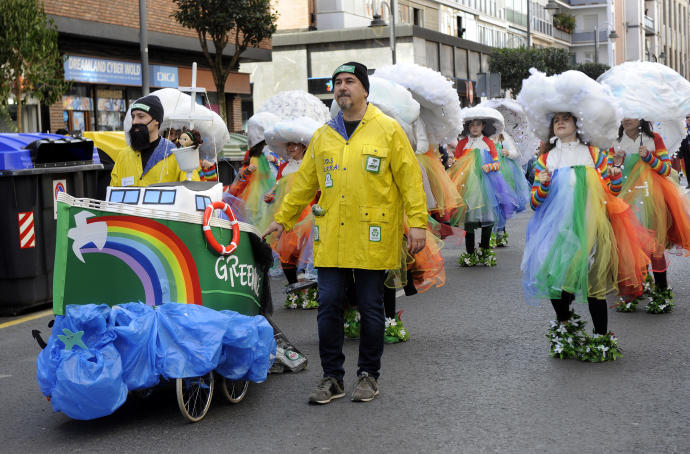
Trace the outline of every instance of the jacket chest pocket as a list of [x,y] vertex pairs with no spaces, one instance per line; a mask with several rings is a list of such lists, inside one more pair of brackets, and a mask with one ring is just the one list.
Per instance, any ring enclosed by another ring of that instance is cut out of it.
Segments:
[[389,158],[389,148],[380,147],[375,145],[363,145],[361,153],[361,161],[363,170],[370,175],[382,175],[387,167]]

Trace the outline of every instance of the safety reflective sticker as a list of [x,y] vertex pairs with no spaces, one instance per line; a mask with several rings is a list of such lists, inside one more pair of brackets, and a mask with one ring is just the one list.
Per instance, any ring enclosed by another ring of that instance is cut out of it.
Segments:
[[369,241],[376,242],[380,242],[381,240],[381,227],[379,226],[373,226],[373,225],[369,227]]
[[325,178],[324,184],[325,188],[331,188],[333,185],[333,181],[330,173],[326,173]]
[[369,172],[378,173],[380,169],[381,159],[381,158],[376,157],[372,156],[368,156],[367,158],[366,165],[366,170]]
[[20,248],[24,249],[29,248],[35,248],[35,240],[34,217],[33,212],[18,212],[18,218],[19,236]]

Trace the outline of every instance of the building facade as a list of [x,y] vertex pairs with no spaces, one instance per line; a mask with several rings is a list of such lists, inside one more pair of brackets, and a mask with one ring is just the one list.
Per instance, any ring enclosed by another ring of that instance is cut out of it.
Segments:
[[688,48],[690,35],[690,31],[688,25],[690,0],[657,0],[650,2],[645,2],[645,4],[655,3],[659,21],[658,31],[659,33],[657,61],[665,64],[686,77],[690,77],[690,71],[688,67]]
[[[280,91],[295,90],[308,91],[330,105],[332,98],[331,73],[342,63],[355,60],[365,64],[373,74],[377,68],[392,64],[392,53],[390,45],[390,26],[375,27],[358,27],[335,30],[321,30],[309,32],[276,33],[273,37],[272,63],[245,63],[240,70],[250,72],[253,85],[254,111],[258,110],[267,99]],[[471,104],[474,100],[474,84],[479,73],[488,72],[488,67],[490,47],[409,24],[396,25],[396,63],[415,63],[439,71],[453,81],[463,104]]]
[[[687,77],[688,21],[688,0],[396,0],[394,4],[396,24],[396,61],[416,63],[439,71],[456,82],[462,101],[466,103],[479,73],[488,72],[488,57],[492,48],[517,47],[557,47],[569,50],[572,63],[597,63],[613,66],[624,61],[641,60],[661,61]],[[373,69],[392,63],[388,26],[371,26],[375,14],[387,24],[391,24],[389,0],[276,0],[275,5],[283,21],[273,39],[273,62],[243,64],[241,70],[251,74],[255,109],[278,91],[298,89],[310,91],[323,99],[331,98],[327,90],[331,71],[340,63],[357,59]]]
[[[142,95],[142,69],[139,38],[139,0],[121,0],[115,3],[96,0],[43,0],[45,11],[59,29],[58,46],[65,59],[65,79],[71,82],[71,87],[59,102],[51,106],[36,105],[36,122],[34,130],[119,130],[123,128],[124,115],[130,103]],[[200,99],[218,112],[218,99],[209,66],[202,52],[195,30],[185,29],[172,16],[177,7],[171,0],[147,0],[147,25],[149,64],[149,83],[151,92],[157,88],[191,86],[193,62],[198,62],[197,85],[206,88],[207,96]],[[251,110],[251,88],[248,73],[234,72],[228,77],[225,87],[229,131],[238,131],[243,129],[243,105],[245,119]],[[248,50],[242,54],[242,61],[270,61],[270,39]],[[225,54],[231,57],[235,46],[231,41],[225,49]]]

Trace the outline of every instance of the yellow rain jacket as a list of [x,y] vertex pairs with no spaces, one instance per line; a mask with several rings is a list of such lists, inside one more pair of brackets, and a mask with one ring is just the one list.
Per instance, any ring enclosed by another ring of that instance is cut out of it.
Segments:
[[[112,171],[110,186],[146,186],[158,183],[182,181],[187,181],[187,174],[180,170],[172,150],[176,148],[173,143],[162,137],[158,145],[147,162],[146,169],[142,169],[141,154],[130,147],[126,148],[119,152]],[[198,173],[196,169],[192,176],[193,181],[199,181]]]
[[312,200],[317,189],[322,190],[319,204],[325,211],[325,216],[315,217],[314,244],[314,263],[316,267],[354,268],[380,270],[399,268],[401,263],[401,244],[403,232],[403,208],[407,215],[409,227],[426,228],[427,222],[426,202],[419,165],[407,138],[400,125],[370,103],[363,118],[348,140],[341,113],[315,133],[293,181],[293,185],[275,216],[275,220],[289,230],[296,224],[303,208]]

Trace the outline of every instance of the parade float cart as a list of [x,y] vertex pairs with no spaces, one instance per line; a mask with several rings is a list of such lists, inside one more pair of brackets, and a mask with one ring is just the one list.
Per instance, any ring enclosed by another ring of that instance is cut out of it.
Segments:
[[[124,402],[129,392],[143,394],[163,380],[174,380],[179,407],[184,417],[193,422],[200,421],[208,411],[217,381],[228,401],[236,404],[246,396],[249,381],[263,382],[275,355],[274,330],[261,314],[271,302],[266,273],[272,262],[271,252],[254,226],[232,220],[234,215],[222,201],[222,185],[206,182],[182,182],[155,186],[108,188],[106,200],[78,199],[64,193],[59,194],[55,260],[53,308],[56,317],[51,338],[38,359],[38,383],[55,408],[76,419],[91,419],[112,413]],[[220,218],[220,210],[230,219]]]

